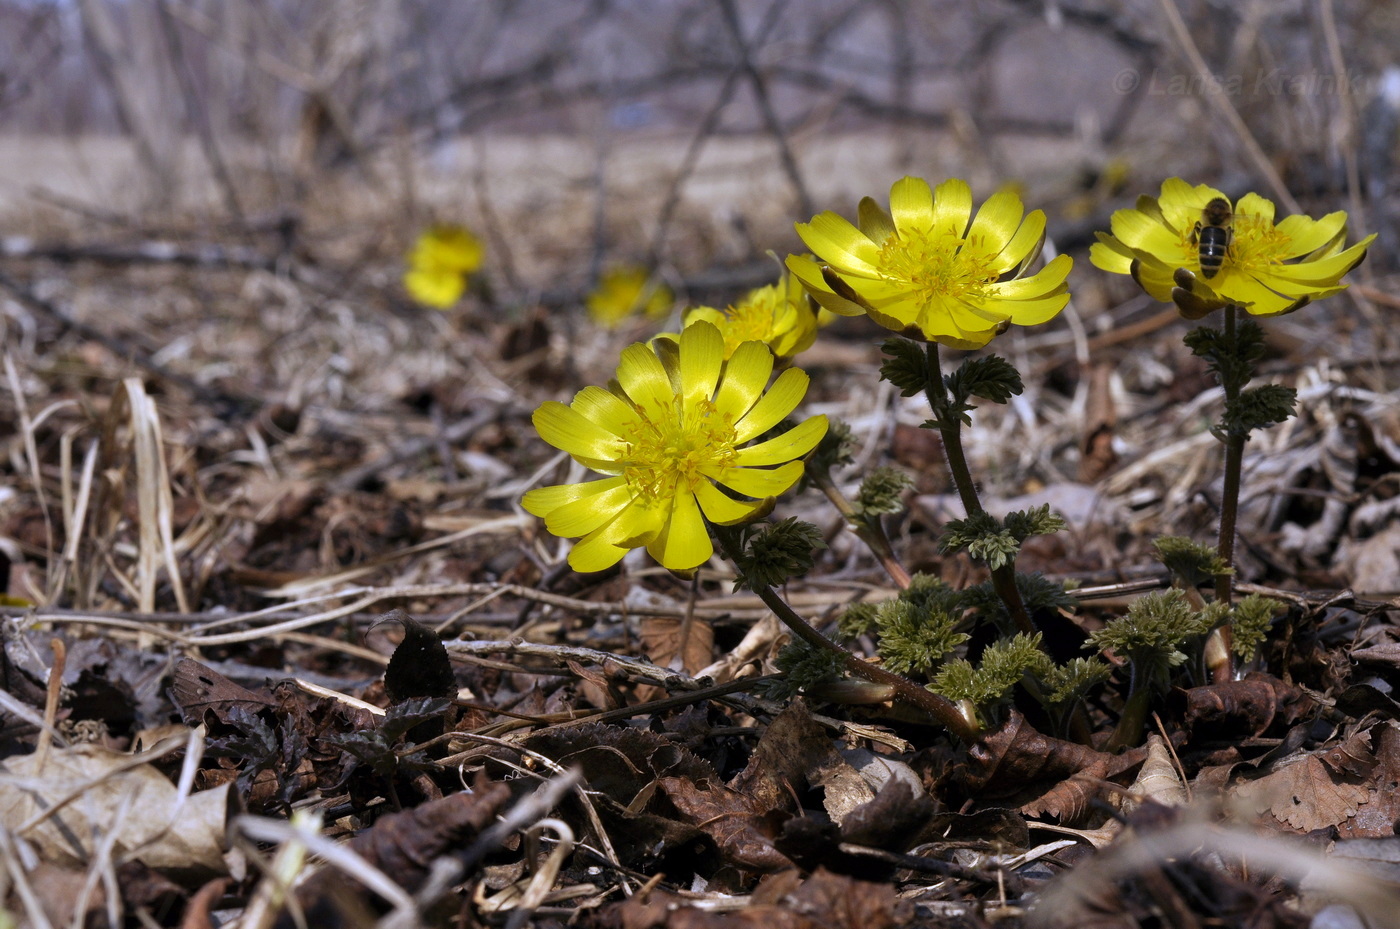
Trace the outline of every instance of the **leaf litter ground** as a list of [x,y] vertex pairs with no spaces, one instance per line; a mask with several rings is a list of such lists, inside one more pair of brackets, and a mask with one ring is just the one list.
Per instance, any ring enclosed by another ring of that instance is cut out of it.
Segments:
[[[477,293],[453,316],[407,306],[392,283],[397,256],[380,244],[322,236],[285,263],[249,267],[224,259],[196,271],[167,260],[28,259],[7,266],[4,490],[0,506],[5,572],[0,849],[5,907],[28,924],[311,925],[853,926],[1346,925],[1342,902],[1376,925],[1391,925],[1397,896],[1400,636],[1394,635],[1400,430],[1388,332],[1326,305],[1275,325],[1269,374],[1299,388],[1303,416],[1249,446],[1240,584],[1287,603],[1256,666],[1240,680],[1176,691],[1158,703],[1150,742],[1117,754],[1045,736],[1028,706],[967,747],[888,708],[763,697],[781,630],[754,597],[732,593],[721,568],[703,574],[698,593],[641,560],[597,577],[561,570],[561,548],[515,505],[527,487],[565,475],[528,424],[534,406],[606,377],[619,347],[650,331],[596,332],[559,298],[552,309]],[[1180,322],[1132,299],[1075,324],[1020,334],[1002,347],[1028,376],[1023,399],[975,414],[969,449],[993,511],[1049,502],[1071,528],[1027,547],[1019,568],[1079,580],[1080,609],[1050,636],[1071,657],[1087,633],[1166,580],[1149,551],[1159,533],[1212,537],[1219,452],[1206,428],[1220,399],[1179,344]],[[808,409],[845,418],[861,441],[860,465],[894,462],[916,478],[908,513],[892,523],[906,564],[960,585],[982,579],[974,564],[937,553],[937,528],[956,512],[926,413],[877,384],[879,331],[850,321],[829,329],[802,362],[814,378]],[[813,573],[786,591],[802,615],[830,621],[847,602],[891,595],[888,580],[814,493],[781,504],[825,529],[830,545]],[[1087,718],[1099,743],[1114,727],[1123,695],[1112,685],[1093,694]],[[1324,326],[1339,332],[1334,358],[1306,354]]]

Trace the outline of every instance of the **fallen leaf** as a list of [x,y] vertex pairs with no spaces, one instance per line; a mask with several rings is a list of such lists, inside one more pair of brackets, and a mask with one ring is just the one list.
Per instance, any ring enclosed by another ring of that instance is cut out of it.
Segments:
[[1400,823],[1400,727],[1391,721],[1374,727],[1372,741],[1375,747],[1375,765],[1369,770],[1368,796],[1358,807],[1354,816],[1337,826],[1340,839],[1393,838]]
[[[96,845],[115,829],[114,855],[139,861],[156,870],[222,873],[227,785],[192,794],[180,802],[176,786],[151,764],[132,765],[132,756],[82,744],[51,752],[41,770],[36,755],[8,758],[0,769],[0,781],[6,788],[0,795],[0,824],[34,842],[45,859],[62,866],[87,866]],[[40,819],[40,812],[55,810]]]
[[1308,755],[1298,761],[1281,767],[1260,779],[1239,784],[1234,792],[1257,813],[1268,812],[1278,820],[1303,833],[1338,825],[1355,814],[1369,794],[1365,784],[1336,779],[1318,755]]

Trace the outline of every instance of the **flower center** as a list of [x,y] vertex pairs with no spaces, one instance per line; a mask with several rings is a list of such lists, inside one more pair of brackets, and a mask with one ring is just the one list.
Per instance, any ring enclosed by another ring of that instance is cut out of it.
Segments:
[[1258,271],[1283,262],[1283,257],[1289,253],[1291,238],[1282,232],[1271,222],[1256,216],[1236,216],[1235,225],[1235,235],[1230,254],[1236,267],[1244,271]]
[[760,293],[755,297],[730,307],[726,313],[728,324],[725,328],[726,353],[731,354],[744,341],[757,341],[768,342],[775,334],[777,318],[775,298],[769,293]]
[[985,287],[998,279],[982,242],[960,237],[946,231],[913,228],[903,229],[887,238],[880,249],[878,266],[885,281],[908,283],[927,301],[936,297],[985,296]]
[[683,397],[676,396],[670,408],[659,412],[636,406],[639,417],[624,436],[626,444],[621,460],[623,475],[634,492],[641,496],[659,499],[694,491],[706,477],[705,470],[713,474],[733,466],[736,456],[736,435],[731,415],[721,415],[710,400],[687,405]]

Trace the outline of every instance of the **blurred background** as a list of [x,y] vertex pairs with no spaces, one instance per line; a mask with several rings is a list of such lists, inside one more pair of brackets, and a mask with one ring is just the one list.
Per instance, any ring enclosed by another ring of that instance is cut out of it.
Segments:
[[1051,235],[1062,251],[1080,248],[1111,214],[1173,173],[1238,195],[1251,188],[1278,200],[1280,183],[1304,204],[1351,210],[1353,227],[1384,234],[1370,261],[1376,271],[1394,264],[1396,108],[1400,105],[1400,7],[1380,0],[1091,0],[1087,2],[954,2],[950,0],[476,0],[360,0],[313,3],[266,0],[0,0],[0,209],[10,230],[71,214],[76,205],[153,222],[194,216],[251,230],[293,219],[319,240],[355,239],[359,220],[373,218],[377,240],[393,251],[427,218],[460,221],[494,238],[501,284],[528,289],[580,283],[615,253],[690,275],[797,246],[790,224],[824,208],[850,209],[861,195],[882,195],[901,174],[969,178],[980,197],[1009,182],[1051,215]]

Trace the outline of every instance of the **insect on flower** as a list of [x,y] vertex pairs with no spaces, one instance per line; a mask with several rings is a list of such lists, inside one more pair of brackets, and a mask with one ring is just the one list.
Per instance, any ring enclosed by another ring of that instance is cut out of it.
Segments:
[[1194,235],[1199,247],[1199,259],[1202,275],[1208,279],[1215,277],[1223,264],[1233,235],[1232,227],[1233,213],[1229,201],[1221,196],[1210,199],[1202,211],[1201,219],[1196,223]]
[[1347,214],[1339,210],[1316,219],[1298,213],[1275,221],[1275,204],[1256,193],[1247,193],[1232,204],[1221,191],[1204,184],[1193,186],[1178,177],[1164,180],[1159,197],[1140,196],[1135,207],[1113,213],[1110,234],[1098,232],[1098,242],[1091,247],[1091,263],[1106,271],[1128,274],[1154,299],[1175,303],[1183,317],[1196,320],[1228,305],[1239,306],[1255,317],[1286,314],[1345,289],[1344,276],[1362,261],[1374,235],[1346,248]]

